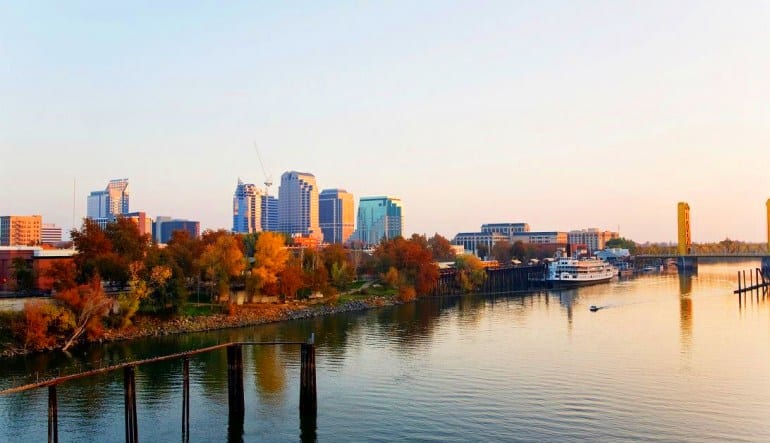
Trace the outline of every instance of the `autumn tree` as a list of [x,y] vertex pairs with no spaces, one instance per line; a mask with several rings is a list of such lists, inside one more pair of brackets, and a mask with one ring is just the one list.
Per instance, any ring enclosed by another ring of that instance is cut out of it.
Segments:
[[438,261],[450,261],[454,260],[456,254],[449,240],[436,232],[428,241],[428,246],[434,259]]
[[278,274],[278,283],[279,291],[285,301],[295,299],[298,291],[304,287],[303,272],[301,264],[298,258],[290,257],[287,261],[284,267]]
[[513,248],[509,241],[505,240],[500,240],[494,244],[490,255],[502,265],[510,265],[511,263]]
[[438,267],[433,260],[431,252],[428,248],[427,241],[423,242],[420,238],[413,238],[406,240],[401,237],[397,237],[393,239],[383,241],[375,250],[376,268],[380,274],[388,273],[391,267],[398,271],[400,284],[414,287],[418,295],[429,294],[437,283],[439,274]]
[[71,314],[73,320],[71,333],[62,349],[66,351],[84,334],[92,339],[100,337],[104,331],[103,319],[109,312],[112,302],[104,293],[99,280],[95,279],[88,284],[82,285],[59,292],[54,296]]
[[72,328],[72,317],[69,312],[52,303],[39,300],[28,301],[24,306],[22,319],[12,326],[17,339],[22,343],[25,349],[40,350],[56,346],[65,336],[66,332]]
[[230,296],[230,284],[233,279],[239,277],[246,268],[246,260],[241,249],[242,244],[235,237],[226,233],[223,234],[213,234],[208,242],[204,235],[204,242],[207,243],[199,260],[198,264],[217,289],[217,293],[220,299],[227,297],[230,302],[234,301]]
[[254,260],[251,270],[251,274],[256,280],[256,284],[255,289],[258,291],[268,287],[277,287],[279,276],[285,267],[290,254],[285,247],[285,237],[279,233],[269,232],[262,232],[256,239],[254,245]]
[[103,230],[94,220],[84,219],[81,230],[74,229],[70,232],[75,247],[78,251],[74,258],[78,271],[77,281],[82,284],[92,280],[95,276],[99,276],[102,280],[124,287],[131,277],[131,266],[142,262],[150,244],[150,235],[140,233],[138,225],[131,219],[119,216],[115,221],[109,222]]
[[456,276],[457,282],[461,289],[465,292],[473,292],[479,290],[487,278],[487,274],[479,258],[470,254],[465,255],[461,255],[456,258],[455,265],[457,272]]

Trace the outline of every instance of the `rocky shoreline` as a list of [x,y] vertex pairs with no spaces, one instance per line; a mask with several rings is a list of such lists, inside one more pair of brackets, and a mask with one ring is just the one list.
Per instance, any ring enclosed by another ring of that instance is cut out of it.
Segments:
[[[218,314],[195,316],[184,316],[166,320],[153,317],[141,317],[135,320],[135,324],[120,330],[110,329],[100,338],[83,342],[99,343],[129,340],[146,337],[159,336],[244,327],[284,321],[296,320],[356,311],[399,304],[395,298],[374,296],[366,299],[351,301],[339,304],[291,304],[240,305],[233,314]],[[0,358],[7,358],[34,353],[30,350],[5,348],[0,353]],[[41,352],[56,351],[60,348],[51,348]]]

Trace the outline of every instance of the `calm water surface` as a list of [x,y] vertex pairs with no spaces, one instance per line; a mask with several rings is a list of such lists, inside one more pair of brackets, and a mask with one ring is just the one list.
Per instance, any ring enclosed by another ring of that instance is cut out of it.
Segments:
[[[297,322],[85,348],[69,358],[60,354],[2,361],[2,388],[39,376],[169,353],[232,340],[303,340],[313,331],[317,340],[318,414],[316,424],[300,421],[298,410],[299,351],[298,347],[244,348],[246,413],[243,431],[228,429],[226,363],[224,350],[191,359],[191,441],[292,441],[317,439],[322,442],[395,441],[465,442],[470,441],[770,441],[770,299],[749,301],[740,306],[733,292],[737,270],[757,267],[756,261],[725,264],[701,264],[698,276],[654,275],[574,290],[531,295],[474,296],[426,300],[410,305]],[[63,384],[59,389],[60,441],[124,441],[122,374]],[[181,441],[181,362],[144,366],[137,371],[139,434],[141,441]],[[0,442],[46,441],[47,391],[41,391],[0,397]],[[589,312],[589,305],[604,307],[597,312]]]

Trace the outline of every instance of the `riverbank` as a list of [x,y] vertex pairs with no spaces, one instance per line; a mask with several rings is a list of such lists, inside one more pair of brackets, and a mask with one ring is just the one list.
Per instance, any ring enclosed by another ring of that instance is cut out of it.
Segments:
[[[83,340],[82,343],[98,343],[120,341],[148,337],[236,328],[329,315],[347,312],[360,311],[380,307],[389,306],[402,303],[395,297],[385,296],[371,296],[340,302],[336,299],[321,303],[310,303],[298,302],[282,304],[246,304],[236,306],[232,314],[227,313],[189,316],[180,316],[168,319],[146,316],[139,316],[134,319],[134,325],[121,329],[108,329],[102,337],[92,340]],[[50,348],[44,351],[33,351],[21,348],[14,348],[7,344],[0,344],[0,358],[7,358],[39,352],[50,352],[59,350],[62,346]]]

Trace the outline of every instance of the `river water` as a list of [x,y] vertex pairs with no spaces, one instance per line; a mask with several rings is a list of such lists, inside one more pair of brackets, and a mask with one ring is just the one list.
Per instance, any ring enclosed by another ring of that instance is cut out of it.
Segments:
[[[165,354],[222,342],[238,340],[302,341],[315,332],[317,351],[318,416],[315,423],[299,420],[299,350],[297,346],[244,348],[246,412],[242,430],[228,427],[226,358],[224,350],[191,359],[191,441],[310,441],[333,442],[392,441],[435,442],[499,441],[770,441],[770,299],[752,298],[741,304],[734,294],[737,270],[757,267],[757,262],[735,262],[727,264],[700,264],[697,277],[655,274],[585,288],[526,295],[484,295],[427,299],[408,305],[280,324],[94,346],[67,357],[57,354],[2,361],[2,388],[38,377],[121,361]],[[122,373],[69,383],[59,386],[59,441],[125,441]],[[180,361],[148,365],[137,370],[138,425],[140,441],[181,441],[182,378]],[[46,441],[47,391],[43,390],[0,397],[0,442]],[[603,307],[590,313],[590,305]]]

